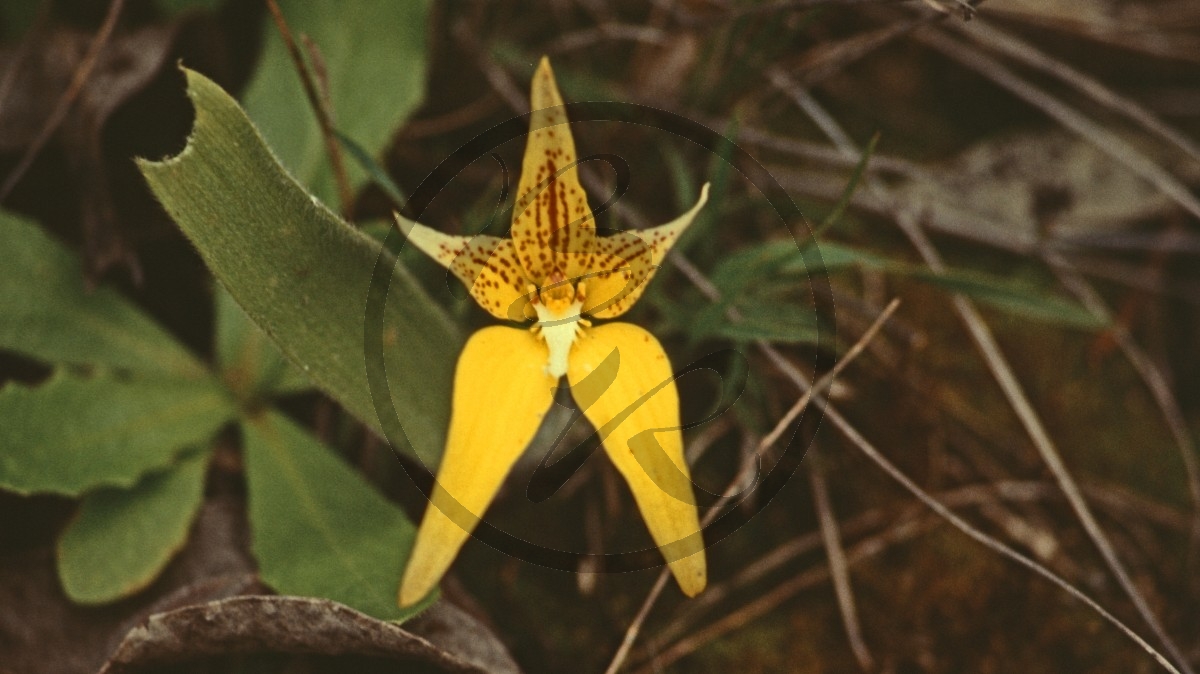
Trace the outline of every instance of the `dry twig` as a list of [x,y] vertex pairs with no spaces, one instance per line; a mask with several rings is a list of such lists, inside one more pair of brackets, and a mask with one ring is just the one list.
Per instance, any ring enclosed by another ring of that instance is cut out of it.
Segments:
[[1047,251],[1043,257],[1052,267],[1066,288],[1076,295],[1088,310],[1097,315],[1109,319],[1111,332],[1117,344],[1130,363],[1142,378],[1163,415],[1167,427],[1175,442],[1184,466],[1190,496],[1193,506],[1192,522],[1189,551],[1194,564],[1200,540],[1200,465],[1197,460],[1195,445],[1182,412],[1166,378],[1125,327],[1111,320],[1111,312],[1101,296],[1067,259],[1054,251]]
[[[74,72],[71,81],[37,135],[29,145],[0,188],[0,204],[5,200],[31,166],[38,155],[63,122],[71,107],[82,91],[104,48],[112,35],[125,4],[124,0],[112,0],[103,21],[85,55]],[[14,69],[21,64],[18,60],[13,65]]]
[[868,672],[875,668],[875,663],[863,637],[850,580],[846,556],[843,548],[836,518],[833,514],[821,460],[819,454],[809,461],[809,477],[828,564],[843,624],[849,643],[861,669]]
[[[706,590],[702,595],[682,606],[678,615],[652,639],[656,642],[669,645],[663,652],[682,655],[690,651],[677,649],[676,643],[693,631],[700,618],[738,591],[749,587],[803,555],[816,550],[823,545],[820,532],[812,532],[790,540],[769,553],[745,565],[731,578]],[[965,486],[936,494],[936,499],[952,509],[984,506],[1000,501],[1019,504],[1062,500],[1062,494],[1055,484],[1045,482],[1006,480]],[[1115,514],[1134,515],[1160,527],[1186,532],[1191,524],[1188,518],[1170,507],[1105,486],[1085,484],[1084,489],[1092,499]],[[838,524],[841,530],[848,538],[858,537],[889,522],[893,531],[909,527],[924,515],[920,504],[874,508]],[[886,548],[877,544],[881,539],[893,544],[906,540],[884,532],[871,535],[855,544],[847,555],[848,564],[852,565],[866,558],[857,551],[865,549],[881,552]],[[780,592],[780,585],[771,588],[772,605],[777,606],[793,595]],[[651,656],[642,651],[636,661],[640,665],[650,660]],[[660,667],[670,664],[661,654],[656,661]],[[689,639],[690,645],[699,646],[703,641]],[[705,628],[705,632],[713,636],[719,635]],[[812,586],[795,587],[797,592]],[[828,574],[817,582],[831,579]]]
[[[787,413],[776,424],[772,431],[760,440],[753,456],[760,457],[779,440],[787,429],[812,401],[817,392],[823,391],[829,387],[849,363],[858,357],[898,306],[899,300],[893,300],[855,344],[844,354],[843,358],[808,391],[800,397]],[[670,571],[665,566],[627,630],[621,644],[606,670],[606,674],[614,674],[620,670],[640,632],[645,620],[665,585]],[[757,466],[757,461],[747,461],[740,472],[730,483],[720,498],[708,511],[701,522],[702,528],[706,527],[722,513],[726,505],[740,492],[748,474]]]
[[[956,296],[955,305],[1000,384],[1057,480],[1072,507],[1080,516],[1087,531],[1143,615],[1170,650],[1174,646],[1137,592],[1079,493],[1078,487],[1063,465],[1053,445],[982,320],[970,302]],[[1037,573],[1087,605],[1119,629],[1169,671],[1179,674],[1179,670],[1147,642],[1092,599],[1050,570],[973,527],[931,497],[888,461],[826,402],[826,414],[846,437],[925,504],[969,536],[994,551]],[[625,660],[642,624],[666,583],[666,571],[658,578],[630,627],[607,672],[616,672]],[[485,59],[481,59],[481,66],[493,86],[518,113],[528,109],[506,72]],[[759,340],[754,344],[778,369],[812,399],[814,388],[803,374],[769,343]],[[901,213],[900,223],[935,272],[945,267],[920,228],[913,213]],[[668,258],[710,301],[720,301],[720,292],[695,266],[673,251]],[[636,225],[646,221],[633,209],[618,201],[614,208]],[[874,180],[874,190],[886,189]],[[842,152],[858,153],[844,145]],[[835,122],[825,130],[838,128]],[[842,140],[849,143],[849,139],[841,133]],[[467,39],[459,32],[460,41]]]
[[1143,106],[1111,89],[1100,81],[1045,53],[1028,43],[981,20],[971,24],[949,23],[952,29],[1012,58],[1025,65],[1056,77],[1101,104],[1124,115],[1173,145],[1196,161],[1200,161],[1200,146],[1178,130],[1164,122]]
[[[804,571],[773,587],[770,592],[747,604],[730,611],[714,622],[681,638],[651,660],[649,665],[641,667],[635,674],[648,674],[658,672],[713,640],[738,629],[773,610],[800,592],[831,579],[829,568],[823,565]],[[856,544],[847,552],[846,559],[848,565],[854,565],[882,553],[894,545],[905,542],[932,528],[937,522],[936,518],[914,516],[903,521],[883,532],[865,539]]]
[[[1186,658],[1166,631],[1137,588],[1081,493],[1077,484],[999,347],[991,331],[971,301],[960,295],[955,295],[952,300],[955,309],[996,381],[1021,422],[1042,459],[1060,485],[1074,512],[1110,569],[1149,627],[1186,674],[1193,674]],[[833,118],[801,87],[779,70],[769,74],[773,82],[813,119],[826,135],[848,156],[857,156],[859,151]],[[885,202],[893,205],[896,221],[925,262],[936,274],[945,271],[945,264],[913,214],[892,198],[885,186],[868,175],[866,185]],[[1006,548],[1005,555],[1028,566],[1059,584],[1070,586],[1048,570]],[[1132,635],[1131,631],[1122,624],[1121,628]],[[1072,587],[1070,592],[1084,596]]]
[[929,29],[913,33],[918,40],[986,77],[1047,114],[1064,127],[1077,134],[1152,184],[1195,217],[1200,218],[1200,200],[1172,174],[1119,137],[1076,110],[1019,77],[999,62],[936,30]]
[[585,48],[606,40],[618,40],[653,45],[661,45],[667,42],[666,34],[657,28],[639,25],[605,23],[588,28],[563,34],[545,47],[546,53],[557,54]]
[[[327,94],[323,97],[318,89],[319,84],[306,63],[279,7],[276,0],[265,0],[299,76],[310,105],[317,118],[338,190],[339,201],[343,217],[350,220],[353,215],[354,196],[332,120],[332,113]],[[314,66],[323,72],[324,68],[320,59],[314,59]],[[309,50],[315,53],[315,47]]]
[[[1169,671],[1179,674],[1180,670],[1130,628],[1092,599],[1065,580],[1042,565],[972,526],[926,492],[889,461],[871,444],[831,405],[827,403],[824,414],[846,438],[897,482],[940,516],[964,533],[989,549],[1023,566],[1053,583],[1089,607],[1124,633]],[[806,382],[800,387],[806,391],[810,390]]]

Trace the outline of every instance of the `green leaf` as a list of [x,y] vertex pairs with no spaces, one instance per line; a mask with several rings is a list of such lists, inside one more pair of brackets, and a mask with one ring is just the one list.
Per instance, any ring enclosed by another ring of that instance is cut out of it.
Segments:
[[144,373],[174,375],[191,378],[207,377],[207,369],[167,332],[129,301],[111,289],[100,288],[90,293],[86,291],[78,258],[43,232],[34,222],[0,210],[0,248],[4,259],[0,266],[0,347],[54,364],[77,364],[98,365]]
[[1105,318],[1094,315],[1082,305],[1051,292],[1031,285],[976,272],[961,270],[950,270],[940,275],[924,268],[914,266],[903,270],[906,275],[917,280],[937,286],[1022,317],[1053,324],[1090,330],[1097,330],[1107,326],[1109,322]]
[[[803,299],[796,295],[797,285],[794,275],[808,273],[817,268],[815,247],[809,247],[803,255],[792,240],[780,240],[746,247],[724,258],[713,270],[711,278],[722,294],[722,303],[704,307],[692,317],[688,331],[695,337],[716,337],[740,341],[761,339],[778,343],[817,344],[821,323],[813,308],[803,304]],[[726,315],[730,307],[736,308],[743,320],[735,322]],[[824,256],[827,245],[821,243],[820,252]]]
[[101,489],[86,496],[77,514],[60,537],[57,550],[58,574],[68,597],[80,604],[103,604],[134,594],[149,585],[186,542],[191,524],[202,502],[209,451],[193,451],[169,469],[147,475],[131,489]]
[[786,239],[767,242],[744,247],[724,258],[712,271],[711,279],[725,295],[738,295],[747,290],[779,284],[782,278],[793,276],[826,273],[859,264],[881,267],[886,265],[886,260],[869,252],[841,244],[826,242],[805,247],[802,253],[795,242]]
[[184,447],[205,443],[235,412],[228,394],[213,381],[144,380],[122,381],[110,378],[79,379],[60,374],[34,389],[10,384],[0,391],[0,487],[23,494],[46,492],[74,496],[99,486],[132,487],[145,473],[169,465]]
[[663,144],[658,147],[666,165],[669,179],[672,186],[675,206],[678,211],[686,211],[694,204],[697,186],[692,174],[692,165],[675,145]]
[[380,619],[399,620],[415,614],[417,610],[398,608],[396,603],[400,577],[415,538],[415,528],[398,507],[382,497],[364,480],[304,430],[276,411],[243,423],[244,442],[253,546],[263,580],[282,594],[327,597]]
[[745,247],[726,257],[712,270],[711,279],[720,290],[723,296],[736,296],[753,286],[777,281],[778,274],[788,265],[796,265],[799,261],[800,253],[795,243],[790,240],[781,240]]
[[948,291],[957,293],[1012,314],[1047,323],[1085,329],[1100,329],[1107,325],[1105,318],[1095,316],[1083,306],[1054,292],[1030,284],[972,270],[950,269],[939,275],[925,266],[890,259],[859,249],[840,244],[820,243],[821,264],[815,261],[812,246],[806,249],[803,258],[780,268],[785,272],[798,272],[806,269],[815,270],[823,266],[828,271],[854,264],[867,266],[895,275],[909,278],[936,286]]
[[873,136],[856,165],[849,180],[843,190],[842,194],[834,208],[822,221],[802,247],[806,248],[840,221],[850,203],[855,192],[859,186],[866,167],[875,150],[881,134],[877,131]]
[[272,382],[266,392],[274,397],[292,395],[312,391],[315,387],[314,382],[298,368],[288,363],[284,368],[280,377]]
[[404,206],[407,200],[402,191],[387,173],[385,169],[374,159],[368,150],[350,138],[339,132],[337,136],[339,142],[342,146],[368,175],[371,182],[380,188],[392,201],[394,207],[398,209]]
[[691,330],[694,337],[717,337],[735,341],[766,340],[771,342],[791,344],[817,344],[821,324],[815,312],[794,302],[772,300],[768,298],[754,298],[736,304],[742,320],[737,322],[730,320],[725,313],[728,304],[710,304],[695,315]]
[[[397,129],[423,98],[426,68],[427,0],[380,2],[376,0],[279,0],[279,4],[293,35],[307,34],[317,45],[327,70],[334,124],[340,132],[375,156],[381,152]],[[264,50],[244,97],[245,108],[293,176],[328,204],[336,197],[336,189],[319,126],[303,90],[301,80],[273,21],[264,24]],[[349,161],[346,166],[353,186],[361,185],[367,174]]]
[[214,292],[216,323],[216,355],[222,378],[228,387],[242,400],[251,400],[263,395],[297,393],[313,386],[304,375],[286,361],[275,345],[249,318],[223,288],[217,287]]
[[358,226],[361,231],[376,241],[381,243],[385,241],[387,237],[396,227],[395,221],[390,219],[372,219],[358,223]]
[[197,116],[190,143],[180,155],[157,163],[138,161],[151,188],[234,299],[296,365],[358,418],[377,430],[381,428],[367,378],[366,338],[367,334],[366,300],[374,277],[391,278],[381,327],[386,373],[393,404],[409,443],[430,466],[440,455],[448,419],[453,368],[462,342],[458,331],[412,276],[372,239],[348,226],[308,194],[282,170],[238,104],[215,84],[195,71],[185,71]]
[[887,261],[874,253],[846,245],[832,242],[823,242],[806,246],[802,255],[793,258],[791,262],[782,266],[780,270],[785,273],[809,273],[814,274],[835,271],[856,265],[865,265],[877,267],[887,266]]

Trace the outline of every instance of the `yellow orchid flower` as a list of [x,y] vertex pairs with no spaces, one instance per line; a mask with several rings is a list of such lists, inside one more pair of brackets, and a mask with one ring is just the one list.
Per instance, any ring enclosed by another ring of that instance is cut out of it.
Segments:
[[[574,141],[549,61],[543,57],[532,81],[530,127],[509,238],[450,236],[396,216],[409,242],[461,278],[481,307],[501,320],[536,321],[530,330],[496,325],[481,329],[469,338],[457,363],[447,442],[431,498],[398,593],[401,607],[417,603],[440,581],[517,459],[528,446],[551,404],[560,378],[565,375],[579,407],[598,432],[605,451],[626,480],[650,532],[683,592],[692,597],[706,586],[706,567],[697,509],[684,456],[677,394],[670,363],[657,339],[633,324],[617,322],[594,326],[583,316],[604,320],[622,315],[636,302],[669,249],[707,200],[707,184],[694,207],[668,224],[640,232],[624,231],[608,236],[597,236],[594,218],[578,179]],[[615,350],[618,360],[615,372],[607,360]]]

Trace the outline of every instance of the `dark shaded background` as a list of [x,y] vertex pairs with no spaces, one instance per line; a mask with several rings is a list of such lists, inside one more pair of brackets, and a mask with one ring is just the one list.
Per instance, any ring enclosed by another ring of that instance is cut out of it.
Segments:
[[[1145,185],[1141,200],[1103,224],[1074,215],[1102,199],[1108,182],[1062,179],[1061,169],[1022,158],[1027,146],[1075,148],[1083,140],[982,74],[932,48],[922,34],[957,36],[962,15],[940,16],[921,2],[780,2],[761,5],[715,0],[652,3],[551,0],[510,5],[482,2],[436,4],[429,27],[431,60],[426,101],[390,145],[385,166],[401,188],[412,189],[441,159],[482,130],[511,117],[534,59],[549,53],[567,99],[622,100],[663,107],[732,134],[777,176],[814,222],[830,210],[853,165],[819,152],[829,141],[769,75],[776,68],[808,88],[859,145],[882,134],[869,174],[891,185],[927,219],[940,249],[956,265],[1059,286],[1038,255],[1070,221],[1068,250],[1167,379],[1194,435],[1200,415],[1196,218]],[[212,356],[211,278],[199,258],[152,198],[130,158],[167,156],[182,149],[192,118],[177,60],[239,93],[254,67],[266,14],[259,2],[228,0],[218,8],[167,18],[152,3],[130,0],[88,90],[0,205],[32,217],[86,256],[88,281],[119,287],[198,353]],[[797,430],[814,448],[846,546],[862,633],[879,672],[1152,672],[1153,661],[1103,620],[1049,584],[977,545],[922,508],[837,434],[808,423]],[[903,297],[902,312],[868,356],[851,368],[833,397],[858,428],[921,485],[952,503],[978,526],[1038,558],[1143,634],[1148,633],[1059,494],[939,289],[907,280],[854,274],[835,278],[838,333],[857,337],[883,298]],[[988,310],[997,336],[1142,592],[1192,662],[1200,662],[1200,566],[1187,534],[1194,514],[1177,451],[1145,386],[1114,345],[1112,333],[1069,330]],[[670,671],[859,671],[828,576],[806,465],[771,503],[743,503],[748,524],[710,549],[709,599],[686,602],[670,589],[651,614],[625,669],[648,672],[659,655]],[[207,504],[187,550],[149,591],[111,608],[83,609],[67,604],[54,575],[51,546],[75,504],[62,498],[0,496],[0,672],[83,672],[99,667],[128,629],[152,611],[214,596],[195,579],[230,573],[243,581],[223,594],[257,591],[238,500],[245,497],[233,438],[211,469]],[[979,20],[1033,43],[1061,65],[1084,71],[1195,139],[1200,129],[1200,9],[1193,2],[984,3]],[[446,595],[500,640],[526,672],[602,671],[658,572],[581,576],[540,569],[477,544],[467,546],[446,585]],[[0,103],[0,176],[9,177],[57,102],[108,3],[61,0],[45,4],[31,26],[0,25],[0,71],[7,79]],[[531,527],[589,549],[634,549],[644,537],[639,518],[606,463],[590,462],[554,516],[522,509],[523,487],[510,488],[488,515],[499,527]],[[1045,235],[1033,250],[1003,250],[981,235],[939,233],[937,211],[904,185],[923,171],[969,202],[1000,184],[1031,205],[1024,223]],[[696,481],[720,491],[745,452],[793,402],[796,392],[759,356],[748,350],[753,374],[740,413],[715,425]],[[636,168],[626,202],[657,222],[676,212],[670,168],[656,143],[609,124],[575,131],[581,154],[616,152]],[[310,394],[289,400],[286,409],[363,466],[369,478],[416,514],[421,499],[383,447],[338,429],[353,424],[327,398]],[[967,50],[1001,59],[1024,81],[1128,139],[1194,189],[1200,164],[1094,100],[967,37]],[[710,237],[689,251],[695,265],[709,270],[732,250],[786,234],[736,174]],[[395,672],[392,661],[240,654],[160,671],[359,671],[360,666]],[[830,237],[918,262],[887,209],[858,199]],[[459,176],[424,218],[454,232],[470,229],[463,214],[495,202],[496,173],[480,164]],[[661,307],[647,306],[636,319],[661,330],[672,358],[696,357],[727,344],[718,339],[692,340]],[[0,381],[36,382],[49,372],[37,363],[0,353]],[[372,186],[356,198],[356,219],[388,217],[391,203]],[[659,281],[664,296],[686,305],[702,301],[681,275],[672,272]],[[711,381],[683,388],[685,414],[700,415],[713,394]],[[982,146],[991,163],[973,174],[956,157]],[[712,157],[685,147],[681,160],[703,174]],[[783,346],[798,363],[813,361],[803,346]],[[503,153],[508,166],[519,166],[520,146]],[[431,268],[417,267],[434,284],[442,280]],[[462,320],[483,325],[480,311]]]

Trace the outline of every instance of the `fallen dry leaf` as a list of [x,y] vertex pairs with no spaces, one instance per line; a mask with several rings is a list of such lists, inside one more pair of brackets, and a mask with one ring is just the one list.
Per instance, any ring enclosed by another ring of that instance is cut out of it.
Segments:
[[53,546],[46,544],[0,555],[0,672],[38,672],[42,674],[90,674],[98,669],[128,631],[151,614],[192,603],[228,597],[258,588],[248,548],[244,501],[235,497],[223,497],[209,500],[199,513],[187,546],[149,590],[129,600],[104,607],[81,607],[70,602],[64,595],[55,572]]
[[250,596],[227,599],[150,616],[145,623],[130,632],[110,660],[101,670],[101,674],[128,674],[145,668],[216,656],[256,653],[283,653],[340,656],[371,656],[434,666],[437,671],[478,674],[493,671],[444,650],[430,641],[392,623],[380,621],[329,600],[295,597]]

